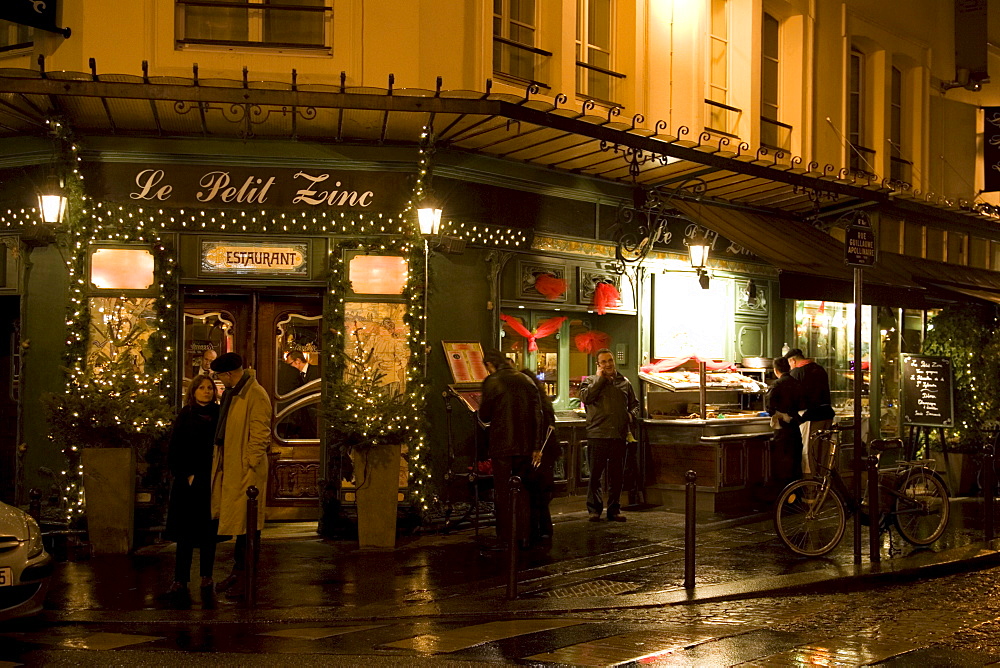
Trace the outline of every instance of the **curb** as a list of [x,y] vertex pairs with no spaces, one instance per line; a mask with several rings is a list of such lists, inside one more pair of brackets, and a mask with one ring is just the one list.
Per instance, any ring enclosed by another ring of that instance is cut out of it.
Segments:
[[548,598],[503,600],[503,587],[496,587],[486,593],[457,600],[414,605],[404,608],[395,605],[377,604],[354,608],[298,607],[251,609],[234,607],[211,610],[151,610],[126,612],[80,611],[66,613],[51,611],[43,612],[44,619],[57,623],[148,624],[200,623],[205,624],[250,623],[295,623],[308,622],[331,623],[393,621],[428,617],[457,619],[498,617],[511,614],[549,615],[559,613],[607,613],[612,610],[657,608],[734,601],[777,596],[849,591],[920,578],[937,577],[1000,565],[1000,551],[982,542],[968,546],[873,564],[869,563],[842,569],[830,568],[802,573],[754,578],[729,583],[696,587],[692,590],[674,589],[658,592],[582,598]]

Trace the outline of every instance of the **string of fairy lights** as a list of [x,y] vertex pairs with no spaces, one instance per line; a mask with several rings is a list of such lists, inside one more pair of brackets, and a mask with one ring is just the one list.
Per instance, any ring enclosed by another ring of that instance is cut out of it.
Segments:
[[[325,381],[332,381],[345,371],[341,351],[345,350],[344,311],[349,282],[341,249],[358,248],[370,253],[402,255],[410,267],[402,296],[410,357],[406,369],[406,401],[409,408],[405,417],[412,500],[423,512],[429,509],[432,486],[425,412],[426,371],[420,363],[427,348],[427,315],[424,311],[427,278],[420,269],[425,249],[415,222],[415,206],[423,198],[431,172],[432,140],[429,128],[424,128],[419,146],[418,169],[412,197],[400,213],[315,210],[217,209],[152,207],[131,203],[96,201],[86,196],[77,145],[68,127],[54,119],[50,126],[64,159],[65,189],[69,201],[59,239],[69,251],[66,262],[69,281],[64,358],[66,373],[65,394],[71,394],[92,383],[112,391],[116,382],[113,373],[102,377],[88,366],[92,295],[87,274],[90,248],[96,243],[141,244],[152,249],[155,260],[155,328],[149,339],[150,356],[142,370],[134,372],[135,391],[170,405],[174,404],[178,325],[177,306],[180,296],[176,234],[185,232],[260,235],[304,235],[333,237],[329,253],[328,289],[324,304],[326,362]],[[528,251],[532,244],[531,232],[493,225],[444,220],[440,235],[463,240],[471,246]],[[62,443],[68,466],[63,473],[63,499],[68,521],[80,517],[85,511],[80,450],[86,443]],[[39,212],[34,208],[8,209],[0,215],[0,231],[21,232],[40,225]],[[164,420],[133,418],[129,426],[137,433],[151,433],[168,427]],[[58,433],[49,437],[60,442]]]
[[[74,239],[83,248],[92,243],[112,240],[106,233],[114,233],[117,241],[140,243],[146,241],[152,233],[180,232],[270,234],[300,234],[355,238],[406,236],[412,232],[413,202],[409,203],[401,214],[353,212],[291,212],[256,210],[252,213],[242,210],[171,209],[143,207],[128,203],[114,203],[97,201],[83,214],[94,221]],[[533,238],[528,231],[481,223],[442,221],[441,236],[465,240],[471,246],[517,250],[529,250]],[[20,232],[41,224],[39,214],[35,208],[7,209],[0,216],[0,232]]]

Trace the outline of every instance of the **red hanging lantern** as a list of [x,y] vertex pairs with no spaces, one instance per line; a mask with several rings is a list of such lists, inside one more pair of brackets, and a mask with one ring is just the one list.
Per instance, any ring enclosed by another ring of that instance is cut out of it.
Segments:
[[537,291],[548,299],[554,300],[565,294],[567,287],[567,281],[559,278],[548,272],[537,275],[534,286]]
[[620,304],[621,296],[617,288],[612,284],[605,281],[596,284],[593,299],[593,305],[596,311],[600,315],[604,315],[607,309],[616,307]]
[[607,334],[603,332],[595,330],[591,330],[577,335],[573,338],[577,351],[592,355],[598,350],[610,347],[611,337]]

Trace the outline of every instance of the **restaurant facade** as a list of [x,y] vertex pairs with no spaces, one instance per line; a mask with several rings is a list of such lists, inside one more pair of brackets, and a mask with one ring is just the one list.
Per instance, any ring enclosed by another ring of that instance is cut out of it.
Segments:
[[[998,299],[1000,234],[992,207],[922,194],[906,181],[795,157],[808,148],[799,137],[777,148],[754,130],[755,147],[696,112],[704,132],[623,112],[623,105],[561,95],[509,74],[463,91],[422,75],[419,88],[399,88],[394,77],[358,80],[315,73],[308,85],[291,76],[240,79],[230,53],[215,63],[213,80],[175,62],[183,49],[139,75],[108,75],[59,50],[48,60],[65,58],[60,72],[41,61],[1,72],[5,200],[0,216],[5,253],[1,321],[9,338],[9,411],[18,429],[2,448],[20,502],[29,488],[58,489],[46,502],[83,510],[76,470],[66,470],[64,446],[52,439],[41,395],[66,391],[67,378],[127,350],[165,400],[176,407],[190,379],[224,351],[241,353],[270,394],[274,411],[266,517],[273,520],[312,520],[353,503],[351,465],[326,416],[345,352],[373,351],[383,380],[411,398],[415,421],[401,461],[400,502],[429,522],[456,520],[485,487],[486,438],[474,419],[476,374],[464,376],[449,354],[478,346],[498,348],[540,380],[558,410],[557,494],[582,495],[588,480],[585,431],[576,390],[597,348],[609,347],[642,398],[644,426],[631,452],[630,500],[676,504],[688,469],[699,472],[699,489],[717,509],[737,506],[773,477],[768,420],[761,415],[768,360],[798,346],[830,370],[837,413],[853,415],[853,285],[844,261],[843,230],[863,212],[876,228],[880,252],[877,266],[864,270],[862,364],[867,433],[901,435],[899,355],[919,352],[929,313],[951,302]],[[28,199],[56,171],[70,200],[63,224],[46,225]],[[432,194],[443,210],[441,230],[421,235],[416,211]],[[139,476],[137,503],[155,505],[157,480]],[[688,249],[697,242],[709,248],[707,265],[693,266]],[[313,370],[297,373],[288,362],[300,354]],[[63,16],[89,22],[66,2]]]

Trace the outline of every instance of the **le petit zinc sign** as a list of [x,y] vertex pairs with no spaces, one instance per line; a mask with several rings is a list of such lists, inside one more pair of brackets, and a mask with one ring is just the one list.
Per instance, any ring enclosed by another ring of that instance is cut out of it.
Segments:
[[100,165],[94,179],[98,194],[109,199],[129,200],[137,204],[212,208],[283,209],[379,211],[400,211],[413,187],[403,174],[350,170],[336,171],[320,168],[290,168],[169,165],[140,166],[112,163]]
[[218,275],[260,275],[298,277],[308,277],[308,243],[254,242],[246,242],[203,240],[201,244],[201,270],[203,274]]

